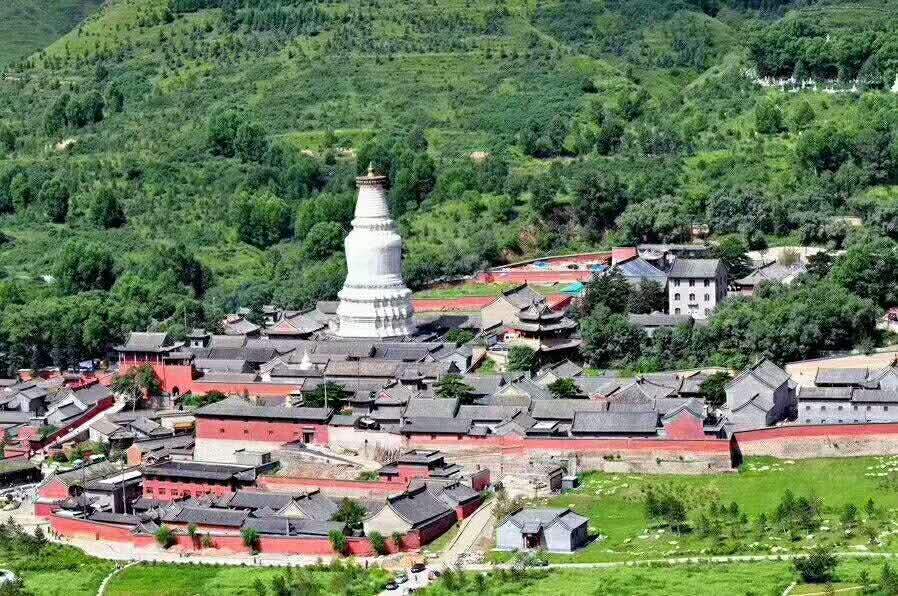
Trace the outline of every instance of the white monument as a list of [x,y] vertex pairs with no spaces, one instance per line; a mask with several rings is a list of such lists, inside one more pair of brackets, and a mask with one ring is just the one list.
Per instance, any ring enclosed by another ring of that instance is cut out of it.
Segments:
[[341,337],[362,338],[388,338],[409,336],[415,332],[414,312],[411,301],[411,292],[406,286],[401,276],[402,254],[402,239],[395,230],[394,222],[390,217],[385,188],[386,177],[374,174],[370,165],[367,175],[356,178],[359,191],[352,224],[353,228],[345,240],[345,253],[347,264],[347,276],[342,289],[338,295],[340,301],[337,311],[336,334]]

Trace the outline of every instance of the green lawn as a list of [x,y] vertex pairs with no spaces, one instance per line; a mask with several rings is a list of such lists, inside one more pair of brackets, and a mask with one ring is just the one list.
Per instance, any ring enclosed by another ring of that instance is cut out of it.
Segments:
[[[689,555],[746,553],[771,554],[804,550],[822,541],[844,549],[895,550],[898,545],[892,538],[892,514],[898,507],[898,458],[849,458],[843,459],[782,461],[766,458],[752,458],[735,474],[698,477],[646,476],[597,473],[586,474],[581,488],[575,492],[535,502],[536,506],[571,507],[590,518],[590,526],[604,537],[574,555],[551,555],[550,559],[557,562],[575,561],[584,562],[674,557]],[[718,538],[700,538],[696,532],[675,534],[658,522],[648,522],[644,512],[644,489],[652,486],[670,488],[685,501],[691,523],[713,502],[728,506],[734,501],[747,518],[746,525],[726,526]],[[819,498],[823,503],[822,527],[809,538],[804,532],[794,541],[782,531],[772,528],[763,532],[755,528],[759,513],[771,516],[787,488],[797,497]],[[869,518],[861,511],[857,524],[846,526],[841,523],[840,516],[845,505],[853,504],[861,510],[871,497],[877,513]],[[864,529],[868,525],[880,536],[881,544],[871,545]],[[509,553],[493,553],[494,560],[509,560]]]
[[0,551],[0,568],[9,569],[15,572],[24,582],[27,592],[36,596],[95,596],[103,579],[116,567],[113,563],[93,558],[72,547],[56,545],[49,545],[38,554],[27,554],[23,551],[17,550]]
[[[443,286],[416,292],[414,297],[421,299],[448,299],[474,297],[484,297],[497,296],[501,293],[517,286],[519,284],[498,283],[490,284],[467,283],[453,286]],[[544,295],[556,294],[565,285],[555,285],[553,286],[532,286],[536,291]]]
[[[286,573],[284,569],[201,565],[173,565],[169,564],[151,565],[140,564],[129,568],[114,577],[106,591],[107,596],[170,596],[215,595],[220,596],[250,594],[256,594],[254,584],[260,580],[270,591],[272,580]],[[350,593],[362,596],[378,594],[390,577],[388,573],[378,568],[366,572],[359,567],[338,565],[332,566],[316,566],[302,571],[290,571],[291,575],[304,578],[315,584],[317,591],[299,592],[294,593],[329,593],[340,594]]]
[[[441,582],[424,592],[428,596],[440,596],[452,594],[475,594],[489,596],[503,594],[521,594],[545,596],[571,596],[577,594],[628,596],[718,596],[723,595],[744,596],[779,596],[787,586],[799,579],[791,563],[783,561],[725,564],[712,563],[671,567],[663,566],[627,567],[608,569],[583,569],[538,571],[523,579],[507,575],[492,574],[486,583],[476,584],[473,574],[466,575],[463,584],[454,578],[448,582]],[[837,590],[861,585],[860,574],[865,569],[871,582],[877,582],[883,565],[873,561],[842,560],[838,565],[832,584]],[[817,594],[825,592],[826,586],[822,584],[805,585],[800,583],[794,587],[793,594]],[[853,594],[848,590],[838,594]]]

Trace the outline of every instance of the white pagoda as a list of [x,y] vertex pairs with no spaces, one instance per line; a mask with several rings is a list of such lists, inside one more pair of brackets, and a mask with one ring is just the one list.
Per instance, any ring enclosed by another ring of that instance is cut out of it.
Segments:
[[352,224],[353,228],[345,240],[345,253],[347,264],[347,276],[342,289],[338,295],[340,301],[337,311],[336,335],[349,338],[389,338],[411,336],[415,330],[414,314],[410,293],[401,276],[402,256],[402,241],[390,216],[385,189],[386,176],[375,175],[370,165],[367,175],[356,178],[359,191]]

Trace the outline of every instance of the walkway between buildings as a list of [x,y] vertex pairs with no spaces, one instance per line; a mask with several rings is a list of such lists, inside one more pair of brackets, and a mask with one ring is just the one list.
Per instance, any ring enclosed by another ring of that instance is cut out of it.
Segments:
[[491,535],[494,526],[493,513],[497,502],[494,498],[487,501],[470,516],[461,522],[459,531],[452,541],[443,552],[438,560],[437,565],[443,568],[454,567],[457,563],[461,555],[470,552],[480,539],[486,535]]

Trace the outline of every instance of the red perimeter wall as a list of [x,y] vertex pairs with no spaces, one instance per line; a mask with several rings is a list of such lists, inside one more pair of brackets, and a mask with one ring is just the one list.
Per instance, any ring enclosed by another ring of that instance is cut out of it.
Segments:
[[[133,534],[131,528],[127,526],[97,522],[54,515],[49,515],[49,521],[54,531],[63,536],[124,543],[128,543],[141,548],[152,548],[158,546],[153,536]],[[263,536],[260,541],[260,553],[301,554],[323,556],[333,556],[337,554],[333,549],[328,538],[310,538]],[[454,515],[428,527],[425,532],[411,531],[403,538],[403,550],[414,550],[430,542],[448,530],[454,523]],[[249,550],[243,543],[242,536],[238,533],[234,535],[211,535],[217,549],[238,553],[249,554]],[[372,545],[367,538],[348,538],[350,556],[372,556],[376,554]],[[200,544],[185,534],[177,534],[177,547],[186,550],[197,550]],[[391,552],[398,552],[392,540],[388,539],[387,545]]]
[[196,438],[209,439],[246,440],[277,443],[303,442],[303,431],[314,431],[313,443],[322,444],[328,444],[328,425],[291,422],[272,422],[264,420],[246,420],[199,418],[196,421]]

